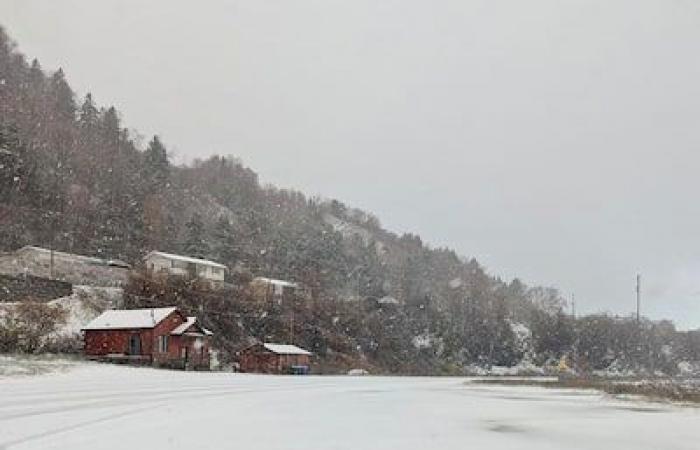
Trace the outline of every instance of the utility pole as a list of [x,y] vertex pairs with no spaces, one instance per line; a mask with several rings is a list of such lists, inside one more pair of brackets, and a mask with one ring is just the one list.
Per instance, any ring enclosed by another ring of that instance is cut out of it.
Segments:
[[572,307],[572,316],[575,320],[576,316],[576,309],[575,296],[573,293],[571,297]]
[[[155,333],[152,333],[152,339],[151,346],[152,344],[150,359],[152,365],[155,361],[154,360],[154,356],[156,352],[156,351],[160,351],[160,348],[158,347],[158,343],[156,339]],[[155,319],[154,310],[151,306],[150,314],[152,323],[155,329],[156,322]],[[140,354],[140,350],[139,348],[139,352]]]
[[290,322],[290,344],[294,344],[294,305],[292,305],[291,315]]
[[54,243],[53,238],[51,243],[50,250],[50,279],[54,280],[54,251],[53,246],[54,248]]
[[49,214],[52,219],[50,222],[51,224],[51,232],[50,255],[50,279],[55,279],[54,256],[55,239],[56,231],[56,218],[54,214]]
[[638,326],[640,322],[640,309],[641,287],[641,275],[637,273],[636,280],[636,319]]

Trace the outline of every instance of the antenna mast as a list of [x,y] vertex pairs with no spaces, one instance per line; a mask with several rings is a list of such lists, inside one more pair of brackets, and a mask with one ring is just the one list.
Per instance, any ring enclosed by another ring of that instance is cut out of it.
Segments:
[[640,321],[640,310],[641,288],[641,275],[637,273],[636,280],[636,318],[638,325]]

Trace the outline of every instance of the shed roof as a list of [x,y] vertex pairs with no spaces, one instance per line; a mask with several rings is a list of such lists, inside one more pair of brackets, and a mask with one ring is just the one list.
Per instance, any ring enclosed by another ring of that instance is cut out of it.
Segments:
[[256,277],[252,280],[255,282],[255,281],[284,287],[290,287],[295,288],[299,286],[295,283],[283,280],[275,279],[264,277]]
[[86,330],[97,330],[120,329],[143,328],[152,328],[162,321],[173,312],[177,310],[175,306],[165,308],[142,309],[122,310],[109,310],[104,312],[81,329]]
[[167,259],[181,261],[196,264],[198,264],[225,269],[226,267],[225,265],[209,260],[202,259],[180,255],[173,254],[159,251],[152,251],[143,258],[147,259],[152,256],[159,256]]
[[264,343],[263,347],[272,352],[277,354],[290,355],[312,355],[312,353],[308,351],[294,345],[288,344]]
[[376,301],[380,304],[388,304],[399,305],[401,302],[395,298],[390,296],[385,296]]

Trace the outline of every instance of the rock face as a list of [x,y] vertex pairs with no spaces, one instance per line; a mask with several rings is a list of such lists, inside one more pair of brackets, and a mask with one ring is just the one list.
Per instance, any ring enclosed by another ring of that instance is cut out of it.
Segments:
[[79,339],[81,327],[105,310],[122,307],[123,301],[123,291],[121,287],[128,278],[129,268],[122,263],[60,252],[53,252],[41,248],[28,246],[11,253],[0,253],[0,318],[3,312],[15,307],[18,302],[31,299],[62,307],[66,312],[66,323],[53,333],[51,339]]
[[32,276],[33,275],[22,275],[16,276],[0,274],[0,302],[14,302],[29,298],[40,301],[45,301],[57,298],[71,295],[73,291],[71,283]]

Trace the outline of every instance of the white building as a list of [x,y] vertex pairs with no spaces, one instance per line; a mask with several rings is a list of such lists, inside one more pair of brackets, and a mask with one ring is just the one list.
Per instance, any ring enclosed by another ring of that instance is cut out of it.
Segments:
[[212,282],[215,284],[223,284],[226,266],[213,261],[178,255],[157,251],[152,251],[145,256],[144,259],[147,269],[157,272],[166,272],[173,275],[195,277],[201,278]]
[[274,279],[263,277],[255,277],[250,283],[254,295],[261,300],[280,300],[295,293],[299,287],[298,284],[283,280]]

